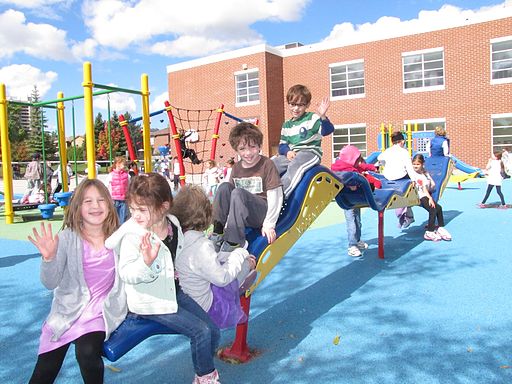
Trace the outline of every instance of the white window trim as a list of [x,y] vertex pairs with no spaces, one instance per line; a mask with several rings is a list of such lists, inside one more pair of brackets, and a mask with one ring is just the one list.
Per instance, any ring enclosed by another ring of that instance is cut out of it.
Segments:
[[[359,128],[364,127],[365,129],[366,136],[365,143],[365,150],[367,157],[368,155],[368,133],[367,131],[368,127],[367,123],[353,123],[349,124],[335,124],[334,126],[335,130],[338,129],[342,129]],[[331,141],[331,149],[332,160],[333,162],[336,158],[336,157],[334,153],[334,137]]]
[[493,154],[494,150],[494,143],[493,124],[493,120],[496,119],[503,118],[507,118],[512,117],[512,113],[504,113],[500,114],[491,114],[489,124],[490,122],[489,128],[490,132],[491,144],[491,155]]
[[[249,69],[237,71],[233,73],[233,77],[235,82],[235,107],[242,107],[246,106],[259,105],[260,103],[261,98],[261,94],[259,94],[259,100],[255,101],[250,101],[241,103],[237,101],[236,91],[238,90],[237,88],[236,79],[237,75],[259,72],[259,68],[253,68]],[[258,86],[261,87],[259,80],[258,81]]]
[[[361,94],[348,95],[342,96],[334,96],[336,97],[331,96],[332,94],[332,82],[329,75],[330,98],[331,101],[354,99],[365,98],[366,96],[366,76],[363,77],[364,81],[364,87],[365,91]],[[343,65],[348,65],[362,63],[364,64],[364,59],[354,59],[356,60],[345,61],[336,63],[332,63],[328,65],[328,69]],[[366,75],[365,70],[365,68],[363,71],[365,76]]]
[[490,39],[489,46],[489,60],[490,68],[489,66],[490,84],[492,84],[490,85],[511,83],[512,81],[512,76],[511,78],[501,79],[493,79],[492,76],[492,50],[491,48],[492,44],[501,42],[506,41],[512,40],[512,36],[505,36],[507,37],[502,37],[498,38]]
[[[402,60],[401,67],[402,65],[402,85],[403,93],[406,94],[410,93],[427,92],[434,91],[445,90],[446,84],[446,76],[445,57],[444,53],[445,53],[444,47],[439,47],[435,48],[431,48],[417,51],[404,52],[401,54]],[[418,54],[422,54],[436,52],[440,51],[444,52],[443,53],[443,85],[433,86],[429,87],[413,88],[405,89],[404,84],[405,86],[404,75],[405,75],[404,70],[404,66],[403,59],[405,56],[409,56]]]

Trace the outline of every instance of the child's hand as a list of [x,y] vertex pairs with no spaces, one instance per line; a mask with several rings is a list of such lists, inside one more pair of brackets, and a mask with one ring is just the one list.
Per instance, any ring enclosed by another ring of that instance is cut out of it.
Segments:
[[317,113],[322,119],[326,118],[326,114],[328,109],[329,109],[330,103],[329,98],[325,97],[318,103],[317,109]]
[[149,266],[153,263],[157,256],[160,248],[160,243],[156,243],[153,247],[150,240],[151,238],[151,233],[147,232],[142,238],[140,248],[145,264]]
[[287,159],[291,161],[292,159],[296,157],[296,152],[291,150],[289,151],[288,151],[286,155]]
[[430,207],[434,208],[435,207],[435,203],[433,199],[431,198],[433,197],[429,197],[429,203]]
[[265,236],[266,236],[268,243],[271,244],[277,238],[276,233],[274,228],[267,228],[263,227],[262,230],[262,235]]
[[35,227],[32,229],[34,237],[28,235],[28,240],[34,244],[37,248],[41,254],[44,261],[51,261],[55,256],[57,251],[58,243],[58,238],[57,234],[53,237],[51,223],[48,224],[48,228],[46,228],[45,223],[41,221],[41,233],[40,235]]
[[249,254],[247,258],[245,259],[247,260],[249,264],[250,270],[254,270],[256,267],[256,259],[254,255]]

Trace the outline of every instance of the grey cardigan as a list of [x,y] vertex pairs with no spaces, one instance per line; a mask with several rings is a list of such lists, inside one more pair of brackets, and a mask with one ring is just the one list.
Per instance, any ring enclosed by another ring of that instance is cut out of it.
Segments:
[[[47,324],[53,331],[52,341],[58,340],[73,324],[79,317],[90,299],[90,293],[84,277],[83,262],[83,249],[82,240],[78,234],[69,229],[65,229],[58,234],[59,240],[57,253],[54,259],[48,262],[42,261],[41,266],[41,281],[45,287],[53,291],[53,299],[50,312],[46,320]],[[121,323],[125,319],[127,312],[126,295],[123,282],[119,279],[118,266],[119,256],[114,251],[115,261],[115,279],[113,287],[103,305],[103,315],[106,331],[106,340],[110,335]]]

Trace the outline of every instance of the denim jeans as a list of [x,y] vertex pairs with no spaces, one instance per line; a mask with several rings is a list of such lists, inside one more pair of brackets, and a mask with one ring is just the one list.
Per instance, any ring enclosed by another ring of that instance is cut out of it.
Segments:
[[125,200],[114,200],[114,206],[118,215],[119,220],[120,224],[124,223],[126,221],[127,217],[127,205]]
[[143,317],[150,319],[167,327],[176,333],[186,335],[190,340],[193,364],[196,375],[201,376],[211,373],[214,369],[214,357],[215,351],[219,344],[220,334],[219,328],[214,324],[206,312],[192,299],[179,288],[177,294],[178,311],[172,314],[150,315],[139,315]]
[[345,217],[346,221],[347,233],[348,238],[349,246],[354,246],[360,241],[361,235],[361,209],[359,208],[350,209],[344,210]]

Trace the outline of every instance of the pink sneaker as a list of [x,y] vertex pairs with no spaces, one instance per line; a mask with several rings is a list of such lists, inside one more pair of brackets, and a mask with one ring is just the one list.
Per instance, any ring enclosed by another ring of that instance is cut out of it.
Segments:
[[424,239],[427,240],[432,241],[436,241],[436,242],[441,240],[441,236],[437,233],[433,231],[426,231],[424,235]]
[[452,237],[450,233],[443,227],[439,227],[436,232],[441,238],[443,240],[447,241],[451,241],[452,239]]
[[200,376],[196,375],[192,384],[220,384],[218,371],[215,369],[214,371],[206,375]]

